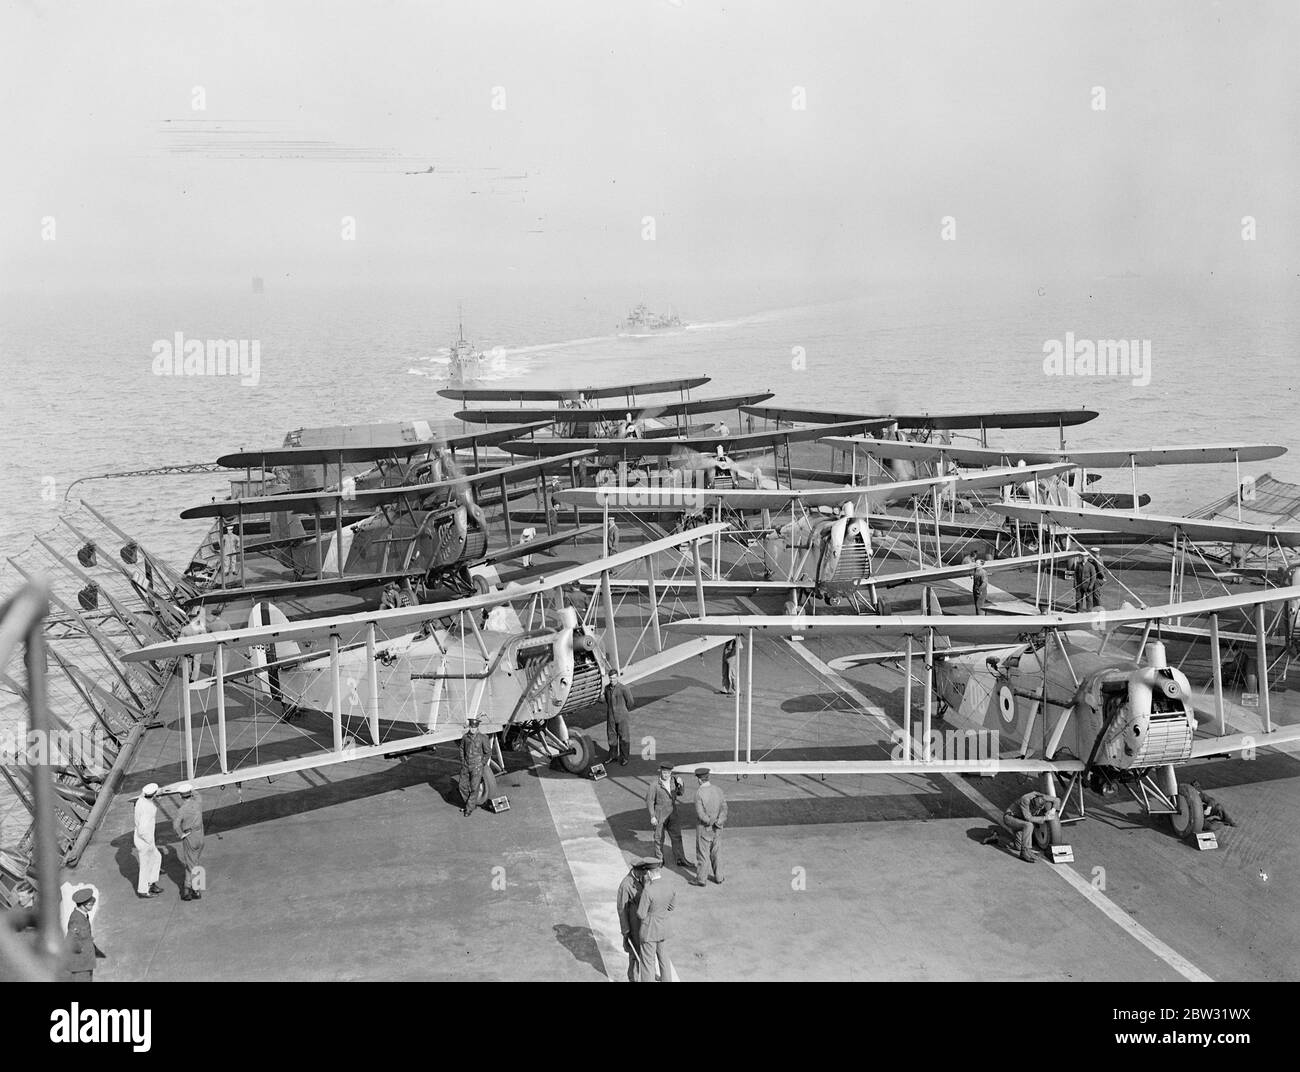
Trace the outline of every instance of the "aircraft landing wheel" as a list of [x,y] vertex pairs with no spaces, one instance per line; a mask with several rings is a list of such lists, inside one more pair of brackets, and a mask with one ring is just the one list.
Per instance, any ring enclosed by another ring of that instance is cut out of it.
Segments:
[[1034,842],[1037,848],[1045,852],[1049,852],[1051,845],[1064,844],[1060,822],[1056,819],[1052,819],[1042,824],[1036,824],[1034,828]]
[[1179,786],[1176,801],[1179,809],[1170,817],[1174,832],[1181,838],[1193,838],[1204,829],[1204,808],[1199,791],[1189,784],[1184,783]]
[[559,757],[561,765],[569,774],[584,774],[590,766],[594,756],[594,747],[590,739],[580,733],[570,735],[568,742],[569,752]]

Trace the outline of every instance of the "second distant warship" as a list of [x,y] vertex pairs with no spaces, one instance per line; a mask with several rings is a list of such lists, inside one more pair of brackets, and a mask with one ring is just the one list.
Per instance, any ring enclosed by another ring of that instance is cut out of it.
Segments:
[[448,379],[452,384],[463,385],[477,381],[480,375],[483,354],[475,349],[471,342],[464,338],[463,323],[458,316],[458,340],[451,346]]
[[683,326],[680,317],[673,313],[658,313],[651,310],[643,302],[634,308],[620,327],[624,332],[641,333],[669,330]]

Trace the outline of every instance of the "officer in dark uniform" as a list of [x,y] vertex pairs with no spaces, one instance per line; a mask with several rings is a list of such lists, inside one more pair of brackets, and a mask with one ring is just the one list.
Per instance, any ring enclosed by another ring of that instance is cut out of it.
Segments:
[[672,982],[673,969],[667,948],[668,932],[667,914],[675,909],[675,893],[669,889],[662,876],[660,860],[651,860],[647,869],[642,892],[638,902],[637,913],[641,926],[640,954],[641,958],[639,982],[656,982],[656,966],[658,970],[658,982]]
[[477,799],[484,776],[484,771],[491,758],[491,747],[487,736],[479,732],[480,719],[470,717],[466,721],[466,731],[461,740],[461,763],[458,784],[464,803],[463,815],[469,817],[476,809]]
[[647,861],[635,861],[617,889],[616,904],[623,941],[623,947],[629,958],[627,977],[629,982],[639,982],[640,952],[640,920],[637,913],[639,900],[644,884],[645,872],[649,865]]
[[724,644],[722,655],[722,675],[723,695],[733,695],[736,691],[739,674],[739,662],[741,643],[739,637],[733,637]]
[[93,937],[90,916],[96,902],[92,889],[84,888],[75,892],[73,896],[74,908],[69,917],[66,936],[67,970],[72,981],[92,982],[96,957],[103,957],[102,952],[96,947]]
[[619,671],[611,671],[610,682],[605,689],[605,699],[607,714],[607,741],[609,753],[609,762],[617,761],[622,765],[628,765],[630,750],[630,712],[635,705],[631,691],[620,679]]
[[984,566],[984,558],[980,556],[975,559],[975,567],[972,577],[972,593],[975,615],[982,615],[986,613],[987,592],[988,586],[988,576]]
[[684,867],[689,866],[685,855],[680,822],[676,815],[676,801],[684,792],[680,780],[672,776],[672,765],[660,764],[658,778],[646,794],[646,803],[653,831],[652,836],[656,859],[663,863],[663,841],[666,833],[671,840],[677,865]]

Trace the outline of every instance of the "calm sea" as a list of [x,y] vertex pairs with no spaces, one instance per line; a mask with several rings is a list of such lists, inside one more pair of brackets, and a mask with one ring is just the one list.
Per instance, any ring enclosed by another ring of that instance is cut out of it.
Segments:
[[[0,307],[1,446],[7,489],[0,518],[0,547],[9,555],[31,546],[31,534],[54,527],[71,482],[94,474],[210,460],[232,449],[279,445],[286,431],[300,426],[449,416],[455,406],[435,394],[446,382],[447,346],[455,337],[457,303],[464,305],[466,335],[492,356],[485,379],[493,385],[586,385],[708,373],[717,394],[768,387],[780,401],[869,412],[1088,406],[1102,411],[1099,420],[1069,433],[1070,444],[1140,446],[1237,440],[1300,445],[1293,419],[1300,318],[1300,286],[1281,284],[1271,290],[1214,281],[1181,283],[1129,278],[1028,285],[890,286],[853,292],[729,285],[675,292],[523,286],[438,292],[411,287],[313,291],[270,282],[263,294],[241,289],[6,297]],[[184,561],[206,526],[177,519],[181,509],[227,492],[221,475],[93,480],[73,488],[160,554]],[[259,340],[260,382],[154,375],[152,345],[181,331],[186,338]],[[1044,343],[1074,338],[1150,340],[1151,382],[1136,387],[1130,378],[1052,377],[1043,372]],[[1231,468],[1150,470],[1141,480],[1156,509],[1174,514],[1232,490]],[[620,337],[616,325],[638,300],[679,312],[689,328],[649,338]],[[1244,470],[1300,481],[1300,455],[1293,454]],[[1010,444],[1055,446],[1055,432],[1002,436]],[[1099,486],[1126,489],[1127,476],[1111,474]],[[7,564],[0,569],[0,592],[15,586]]]

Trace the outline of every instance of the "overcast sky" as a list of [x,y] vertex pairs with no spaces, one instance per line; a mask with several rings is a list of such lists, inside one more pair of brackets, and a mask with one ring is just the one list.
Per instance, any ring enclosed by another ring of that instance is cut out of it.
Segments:
[[[1299,270],[1300,3],[1170,2],[729,2],[626,0],[483,2],[42,2],[0,0],[3,166],[0,170],[0,287],[206,283],[261,274],[327,282],[351,279],[491,279],[506,267],[578,281],[680,277],[914,277],[931,273],[1222,273],[1293,278]],[[1258,241],[1240,240],[1244,215],[1258,219]],[[940,241],[942,217],[956,217],[957,241]],[[343,217],[356,218],[356,241],[341,240]],[[42,218],[54,217],[56,242],[42,241]],[[655,242],[642,239],[643,217],[655,218]],[[1105,111],[1094,110],[1094,86],[1105,88]]]

